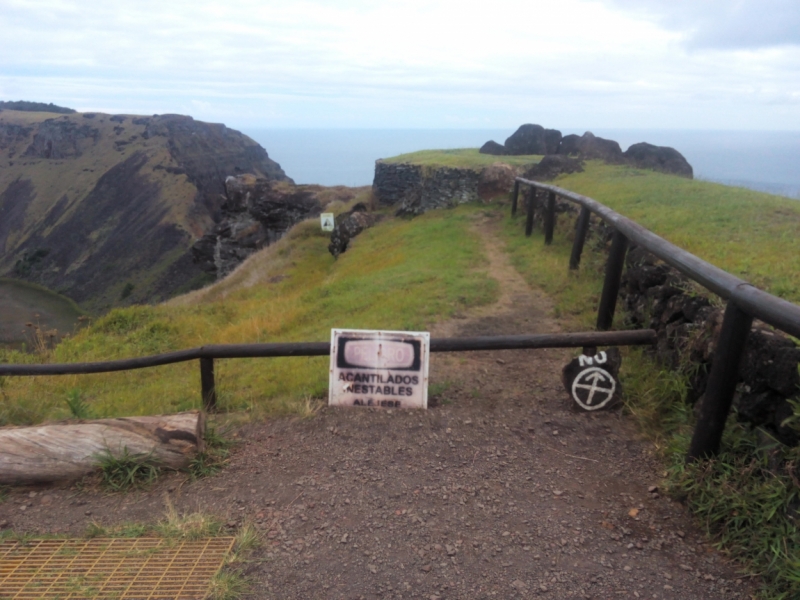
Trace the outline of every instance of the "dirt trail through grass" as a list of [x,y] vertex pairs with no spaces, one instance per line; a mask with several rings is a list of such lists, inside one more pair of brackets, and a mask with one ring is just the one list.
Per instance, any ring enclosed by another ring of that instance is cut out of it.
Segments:
[[[640,598],[727,599],[748,597],[752,586],[704,542],[680,505],[647,490],[659,484],[659,467],[646,443],[638,442],[631,424],[617,413],[581,414],[573,412],[559,373],[571,356],[568,350],[539,350],[434,355],[431,364],[432,384],[438,392],[429,411],[323,409],[311,420],[282,419],[241,427],[228,467],[216,476],[190,483],[178,475],[164,478],[148,491],[110,496],[72,489],[17,490],[0,507],[0,519],[18,530],[83,532],[89,522],[154,521],[163,511],[165,494],[180,510],[208,512],[224,516],[231,528],[251,520],[263,534],[263,542],[244,571],[253,583],[250,598],[427,598]],[[504,290],[495,305],[470,311],[433,328],[432,334],[462,336],[533,333],[558,330],[546,297],[528,287],[509,262],[494,231],[500,225],[490,216],[478,216],[475,226],[485,240],[490,271]]]

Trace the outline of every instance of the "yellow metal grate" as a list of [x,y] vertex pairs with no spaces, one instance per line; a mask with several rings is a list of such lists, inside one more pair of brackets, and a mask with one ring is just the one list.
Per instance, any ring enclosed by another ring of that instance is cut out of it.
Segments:
[[226,556],[233,549],[234,537],[225,537],[191,541],[183,541],[154,538],[117,539],[101,538],[87,540],[57,539],[0,542],[0,600],[42,600],[47,599],[74,600],[104,599],[127,600],[200,600],[206,595],[211,579],[221,567]]

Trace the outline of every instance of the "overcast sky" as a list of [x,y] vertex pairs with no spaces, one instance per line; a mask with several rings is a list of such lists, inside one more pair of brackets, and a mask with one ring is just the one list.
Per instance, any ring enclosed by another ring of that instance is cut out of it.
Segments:
[[123,113],[180,113],[237,127],[514,128],[525,121],[561,128],[800,129],[800,0],[497,0],[472,6],[463,0],[222,1],[144,0],[0,0],[0,99],[49,101],[83,110]]

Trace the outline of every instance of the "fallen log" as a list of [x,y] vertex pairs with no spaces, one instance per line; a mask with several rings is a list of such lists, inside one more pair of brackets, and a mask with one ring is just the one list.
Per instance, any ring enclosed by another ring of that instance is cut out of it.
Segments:
[[100,461],[99,457],[109,454],[117,458],[124,456],[137,456],[161,467],[180,469],[188,466],[194,454],[204,449],[205,416],[201,411],[191,411],[172,415],[117,418],[30,427],[18,427],[0,428],[0,484],[28,484],[77,479],[97,469]]

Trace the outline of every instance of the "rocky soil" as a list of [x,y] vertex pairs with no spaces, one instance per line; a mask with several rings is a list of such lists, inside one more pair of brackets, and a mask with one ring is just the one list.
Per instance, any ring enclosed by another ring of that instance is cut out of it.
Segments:
[[[661,467],[649,444],[638,439],[631,422],[617,412],[594,414],[573,412],[559,374],[573,354],[563,350],[438,354],[431,359],[434,404],[427,412],[371,409],[321,410],[312,418],[254,422],[239,428],[229,466],[216,476],[191,483],[178,474],[163,478],[149,490],[108,496],[87,487],[15,489],[0,506],[0,523],[19,531],[82,533],[90,522],[153,521],[162,514],[166,497],[183,511],[206,511],[223,517],[231,529],[249,521],[263,534],[263,545],[252,553],[244,571],[252,583],[250,598],[424,598],[428,599],[551,598],[640,598],[729,599],[750,597],[753,585],[707,543],[683,507],[660,493]],[[491,223],[482,223],[493,273],[504,291],[497,304],[464,314],[431,330],[434,336],[556,331],[547,299],[524,284],[491,234]]]

